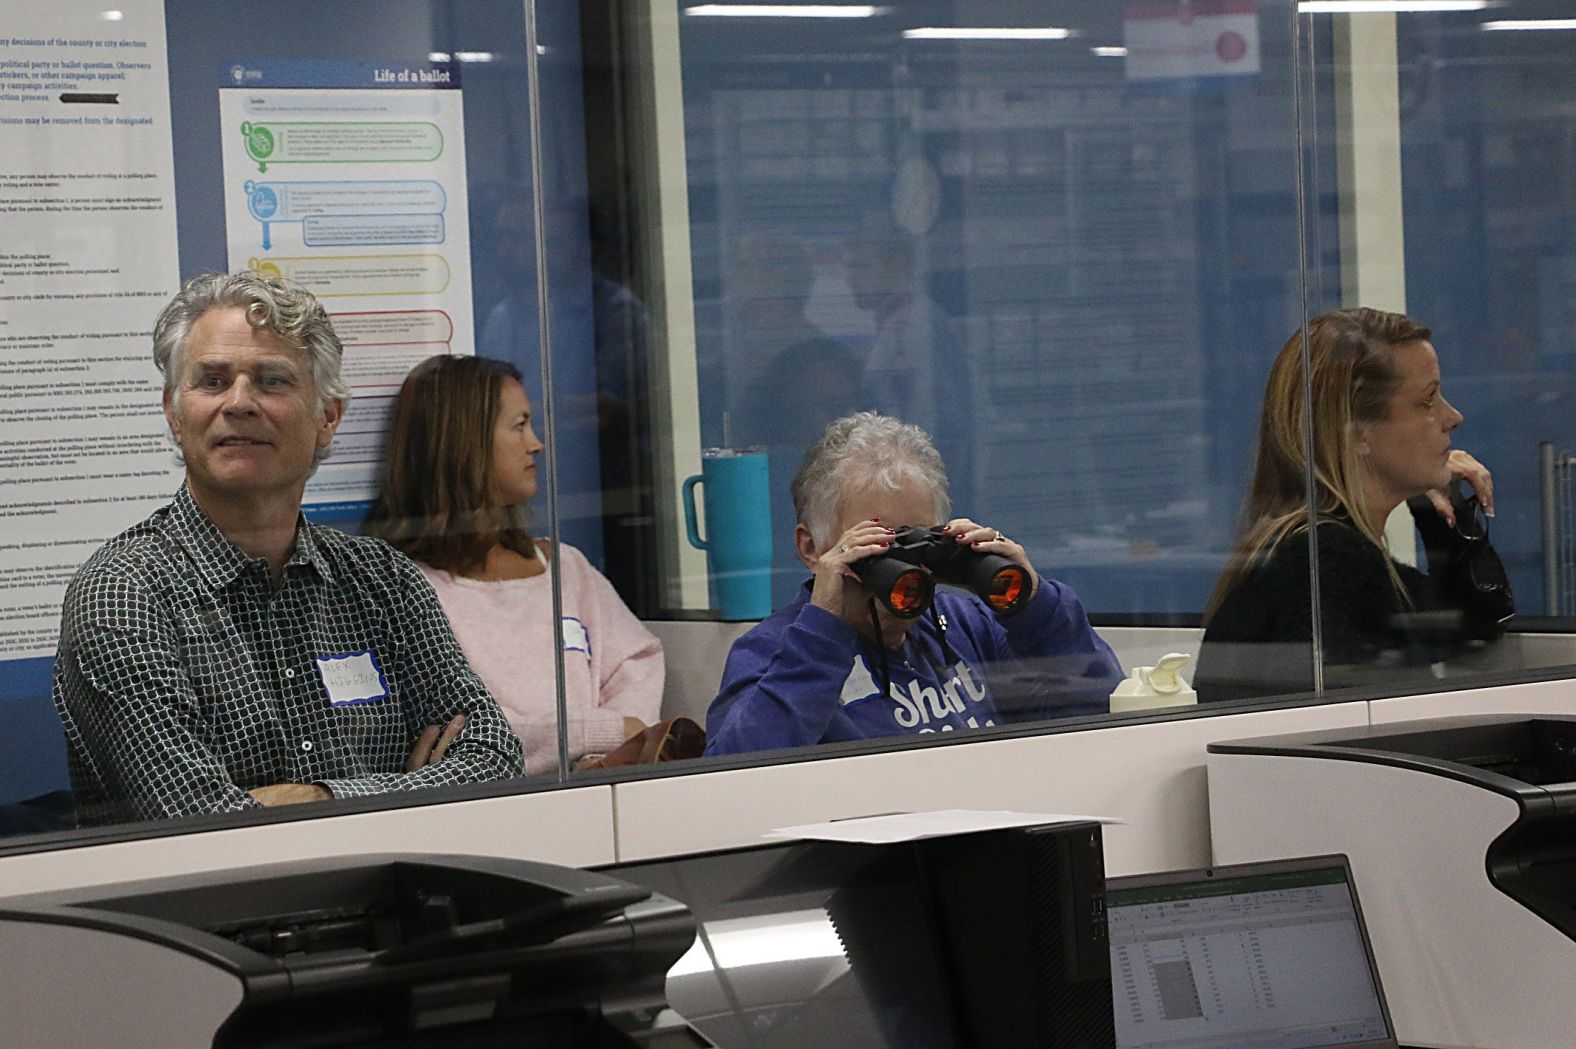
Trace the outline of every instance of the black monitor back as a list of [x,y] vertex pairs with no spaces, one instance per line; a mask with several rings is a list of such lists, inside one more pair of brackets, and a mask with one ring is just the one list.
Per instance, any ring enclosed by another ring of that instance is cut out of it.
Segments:
[[[885,846],[802,842],[620,865],[605,871],[683,902],[702,925],[697,945],[670,973],[667,991],[671,1005],[722,1048],[812,1044],[834,1030],[839,1045],[872,1047],[1110,1049],[1115,1042],[1104,898],[1103,841],[1098,823],[1081,823],[986,832]],[[729,964],[731,931],[746,930],[784,944],[805,930],[807,916],[825,926],[824,941],[836,955],[821,972],[785,946],[775,966],[752,954],[748,964]]]

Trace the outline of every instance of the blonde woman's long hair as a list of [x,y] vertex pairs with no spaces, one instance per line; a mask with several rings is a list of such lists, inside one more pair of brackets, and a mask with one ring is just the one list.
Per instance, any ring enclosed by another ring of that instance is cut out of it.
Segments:
[[[1406,315],[1365,308],[1330,311],[1309,322],[1306,330],[1311,373],[1314,497],[1317,520],[1346,522],[1384,551],[1384,520],[1376,520],[1365,498],[1369,473],[1356,447],[1359,428],[1388,418],[1390,398],[1401,382],[1393,362],[1394,347],[1431,338],[1431,330]],[[1306,478],[1308,467],[1304,429],[1303,331],[1290,336],[1272,365],[1262,408],[1257,458],[1244,513],[1242,530],[1231,560],[1211,596],[1205,615],[1206,624],[1233,589],[1287,537],[1306,531],[1308,520]],[[1384,559],[1394,587],[1405,602],[1407,594],[1389,556]]]

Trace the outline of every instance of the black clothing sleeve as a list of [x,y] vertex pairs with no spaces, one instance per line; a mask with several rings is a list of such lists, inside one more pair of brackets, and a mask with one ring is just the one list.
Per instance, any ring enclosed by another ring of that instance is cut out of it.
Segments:
[[1515,613],[1514,600],[1502,562],[1485,535],[1477,535],[1469,522],[1458,528],[1447,523],[1426,495],[1408,500],[1408,508],[1423,540],[1431,580],[1437,590],[1440,606],[1460,609],[1463,615],[1463,627],[1470,637],[1479,640],[1493,640],[1504,634],[1505,624]]

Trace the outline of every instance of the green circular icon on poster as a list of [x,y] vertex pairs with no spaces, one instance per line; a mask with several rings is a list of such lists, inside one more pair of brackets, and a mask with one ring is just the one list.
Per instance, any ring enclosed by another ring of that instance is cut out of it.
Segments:
[[275,147],[275,140],[272,133],[266,126],[243,123],[241,130],[245,138],[248,151],[255,160],[264,160],[273,154]]

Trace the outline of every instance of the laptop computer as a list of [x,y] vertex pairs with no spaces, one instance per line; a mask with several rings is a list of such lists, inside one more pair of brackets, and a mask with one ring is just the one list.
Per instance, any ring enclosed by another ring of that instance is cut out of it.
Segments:
[[1394,1049],[1398,1047],[1346,857],[1334,855],[1107,879],[1107,902],[1117,1049]]

